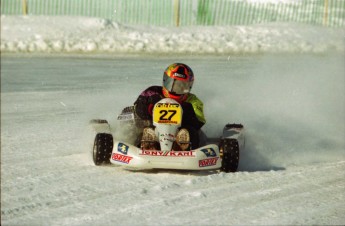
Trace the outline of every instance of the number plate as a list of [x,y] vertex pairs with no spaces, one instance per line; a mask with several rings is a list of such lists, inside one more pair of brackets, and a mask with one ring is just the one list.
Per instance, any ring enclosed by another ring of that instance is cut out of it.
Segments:
[[154,116],[153,119],[155,123],[164,124],[181,124],[182,120],[182,109],[180,105],[179,104],[171,103],[159,103],[155,105],[153,113]]

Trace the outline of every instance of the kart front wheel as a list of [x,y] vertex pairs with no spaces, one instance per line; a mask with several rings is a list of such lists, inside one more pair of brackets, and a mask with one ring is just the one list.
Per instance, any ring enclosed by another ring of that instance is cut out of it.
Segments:
[[220,144],[220,148],[222,160],[221,171],[227,172],[236,172],[239,164],[239,145],[237,140],[235,139],[223,139]]
[[95,165],[108,164],[110,163],[110,159],[113,147],[113,137],[111,134],[105,133],[97,133],[94,141],[93,152],[93,160]]

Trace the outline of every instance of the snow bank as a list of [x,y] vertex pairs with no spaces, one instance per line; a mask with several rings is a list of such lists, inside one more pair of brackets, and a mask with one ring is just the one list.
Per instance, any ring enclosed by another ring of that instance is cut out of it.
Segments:
[[128,26],[103,19],[97,18],[58,16],[9,16],[1,15],[1,52],[29,52],[58,53],[150,53],[217,54],[276,52],[295,53],[308,52],[315,53],[331,51],[344,51],[344,39],[345,29],[339,29],[299,24],[288,24],[276,23],[246,26],[208,27],[203,26],[193,27],[156,27]]

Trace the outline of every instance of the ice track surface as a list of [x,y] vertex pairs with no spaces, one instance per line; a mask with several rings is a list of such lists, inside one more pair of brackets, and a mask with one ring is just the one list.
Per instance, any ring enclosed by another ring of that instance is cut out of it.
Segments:
[[[2,55],[1,60],[1,225],[8,225],[168,225],[292,224],[345,224],[345,145],[344,141],[345,89],[344,54],[310,54],[275,55],[265,54],[235,56],[201,57],[190,57],[134,56],[130,57],[90,56],[53,56]],[[204,129],[210,135],[217,136],[225,123],[240,122],[246,126],[246,148],[241,154],[240,167],[238,173],[200,172],[165,170],[133,171],[114,166],[96,167],[91,162],[91,149],[93,137],[88,122],[91,118],[106,118],[115,126],[115,118],[122,108],[133,103],[138,94],[149,85],[160,84],[163,70],[172,62],[184,62],[192,67],[196,75],[193,91],[204,101],[207,124]]]

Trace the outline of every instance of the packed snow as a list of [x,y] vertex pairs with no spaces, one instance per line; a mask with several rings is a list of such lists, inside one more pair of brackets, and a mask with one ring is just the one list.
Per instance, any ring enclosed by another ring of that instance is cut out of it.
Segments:
[[[243,27],[225,27],[153,28],[128,26],[94,18],[1,16],[1,225],[240,225],[256,225],[345,224],[345,105],[344,30],[295,24],[271,24]],[[113,166],[93,166],[91,152],[94,134],[88,123],[93,118],[109,119],[114,131],[118,129],[115,118],[122,108],[133,103],[140,92],[150,85],[161,84],[163,70],[172,62],[184,62],[191,66],[196,76],[193,91],[204,101],[207,123],[203,129],[209,136],[218,136],[226,122],[243,123],[246,129],[246,147],[241,152],[239,172],[223,173],[216,171],[134,170]]]

